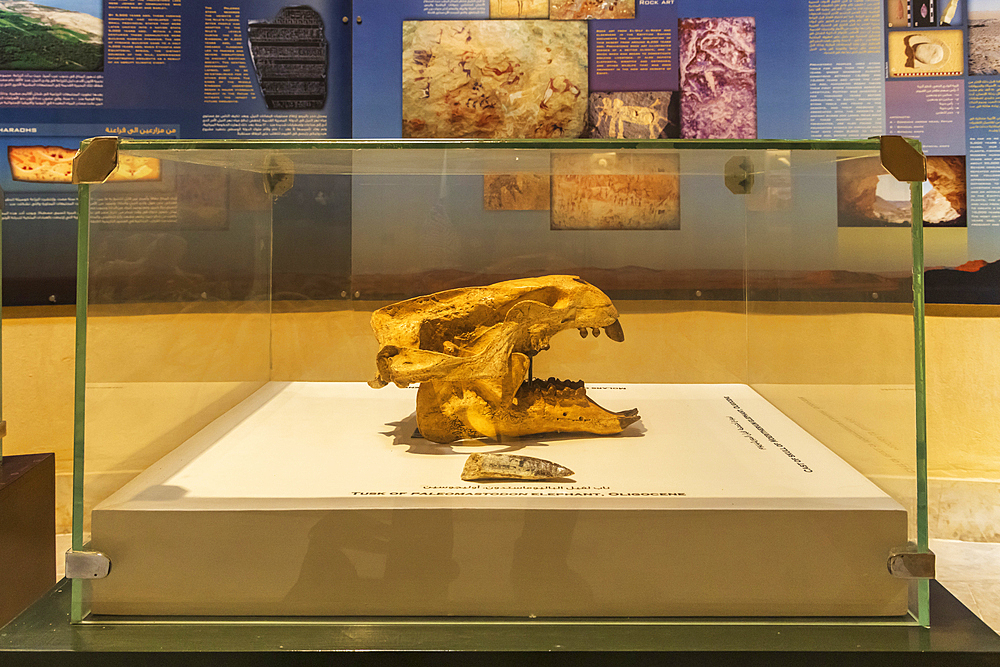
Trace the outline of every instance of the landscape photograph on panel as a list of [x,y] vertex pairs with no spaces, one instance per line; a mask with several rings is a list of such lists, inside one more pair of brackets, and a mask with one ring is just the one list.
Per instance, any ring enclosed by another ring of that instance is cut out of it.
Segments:
[[575,138],[581,135],[585,122],[588,93],[587,56],[587,23],[578,21],[512,20],[464,21],[403,21],[402,58],[402,137],[539,138]]
[[741,139],[754,139],[757,133],[757,104],[755,19],[751,17],[728,17],[724,18],[687,18],[679,20],[681,111],[681,137],[693,139],[734,138]]
[[102,9],[100,0],[46,0],[42,5],[25,0],[13,0],[0,3],[0,70],[73,71],[95,72],[104,70],[104,51]]
[[553,230],[601,229],[612,230],[640,229],[649,230],[680,230],[679,201],[679,162],[677,154],[639,155],[626,155],[611,153],[590,154],[557,154],[552,156],[552,194],[550,226]]
[[995,75],[1000,74],[1000,0],[969,0],[968,11],[968,45],[969,55],[968,62],[968,75]]
[[[881,166],[878,157],[839,161],[837,166],[838,227],[909,227],[911,220],[910,183],[898,181]],[[927,156],[927,179],[921,186],[924,227],[967,227],[965,156]]]

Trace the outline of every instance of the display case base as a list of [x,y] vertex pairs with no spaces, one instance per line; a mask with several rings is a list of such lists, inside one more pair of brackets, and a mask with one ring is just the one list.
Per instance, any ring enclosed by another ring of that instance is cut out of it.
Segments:
[[[904,509],[745,385],[607,385],[591,387],[587,393],[611,409],[638,408],[643,419],[616,437],[544,436],[501,443],[476,442],[435,445],[414,434],[413,390],[387,388],[377,391],[359,383],[271,383],[231,410],[93,510],[91,548],[109,555],[112,574],[92,583],[92,612],[117,615],[500,616],[897,616],[907,613],[907,582],[888,575],[888,552],[906,544],[907,520]],[[548,482],[463,482],[459,475],[468,451],[510,451],[554,460],[576,471],[571,479]]]

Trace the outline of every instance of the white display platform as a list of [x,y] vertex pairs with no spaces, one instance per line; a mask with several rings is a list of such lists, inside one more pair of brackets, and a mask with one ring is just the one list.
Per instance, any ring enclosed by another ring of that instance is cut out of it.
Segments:
[[[908,520],[902,507],[745,385],[604,385],[588,387],[588,395],[609,410],[639,409],[641,420],[616,437],[545,436],[508,442],[437,445],[415,436],[415,388],[374,390],[362,383],[271,383],[194,436],[92,511],[92,547],[111,557],[112,573],[91,586],[94,613],[140,615],[794,616],[866,616],[905,614],[908,584],[887,574],[889,550],[906,545]],[[553,460],[576,471],[571,479],[554,482],[462,482],[460,473],[468,452],[503,451]]]

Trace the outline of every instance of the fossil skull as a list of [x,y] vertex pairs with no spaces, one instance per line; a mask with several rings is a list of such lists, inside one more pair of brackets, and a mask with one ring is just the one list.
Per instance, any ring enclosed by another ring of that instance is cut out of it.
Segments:
[[600,407],[587,397],[582,382],[531,379],[531,358],[548,347],[553,334],[575,327],[584,336],[605,331],[609,339],[622,343],[624,335],[615,307],[603,292],[576,276],[546,276],[502,282],[489,286],[454,289],[406,300],[377,310],[372,317],[372,326],[381,348],[376,357],[377,377],[368,384],[377,389],[391,383],[401,387],[420,382],[417,398],[417,425],[424,438],[441,443],[484,436],[496,439],[552,432],[576,432],[609,435],[618,433],[640,418],[636,409],[615,413]]

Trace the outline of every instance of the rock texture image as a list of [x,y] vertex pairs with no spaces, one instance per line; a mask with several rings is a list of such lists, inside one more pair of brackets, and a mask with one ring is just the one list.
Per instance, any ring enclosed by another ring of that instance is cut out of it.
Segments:
[[549,18],[556,20],[614,19],[628,19],[635,18],[635,10],[636,0],[550,0],[549,9]]
[[678,138],[680,134],[679,115],[679,93],[670,91],[662,92],[637,92],[591,93],[586,130],[583,136],[595,138],[626,138],[633,139]]
[[553,156],[551,228],[555,230],[568,229],[679,229],[679,162],[676,154],[644,155],[628,155],[602,154],[565,154]]
[[488,21],[408,21],[403,23],[402,65],[402,136],[414,137],[534,138],[579,137],[584,128],[588,93],[587,62],[587,24],[583,22],[519,21],[492,20]]
[[753,17],[731,17],[727,18],[692,18],[679,20],[681,109],[681,137],[702,139],[723,138],[756,139],[756,76],[755,23]]
[[262,94],[269,109],[321,109],[325,105],[327,92],[328,47],[321,16],[309,6],[282,7],[272,21],[249,21],[248,34],[251,57]]
[[928,156],[927,161],[927,180],[933,189],[923,196],[923,215],[925,224],[941,226],[967,226],[967,217],[965,163],[965,156]]

